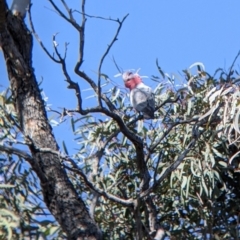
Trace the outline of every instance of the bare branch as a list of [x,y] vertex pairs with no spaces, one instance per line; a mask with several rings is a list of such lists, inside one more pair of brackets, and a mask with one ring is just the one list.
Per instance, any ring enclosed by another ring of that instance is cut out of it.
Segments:
[[[96,93],[98,94],[98,88],[94,81],[85,73],[84,72],[79,70],[75,68],[75,73],[82,78],[88,82],[95,92]],[[111,112],[117,111],[116,110],[116,108],[113,103],[109,100],[105,94],[101,94],[101,98],[104,100]]]
[[10,154],[13,154],[25,159],[26,160],[29,162],[33,162],[34,159],[33,159],[31,155],[27,154],[25,151],[21,150],[18,149],[13,147],[0,145],[0,151]]
[[[65,48],[64,57],[61,57],[61,54],[59,52],[57,46],[58,48],[58,45],[56,41],[56,37],[58,33],[57,33],[53,35],[53,43],[54,49],[59,59],[60,59],[58,63],[59,63],[63,64],[64,62],[64,68],[66,71],[66,66],[65,62],[67,53],[67,49],[68,43],[65,43]],[[65,72],[64,73],[65,75]]]
[[66,80],[69,84],[68,88],[73,90],[74,88],[78,103],[77,105],[77,109],[75,110],[69,110],[69,112],[77,112],[83,115],[87,115],[89,113],[96,113],[103,112],[103,111],[99,106],[92,108],[91,108],[84,110],[82,107],[82,102],[81,91],[79,86],[78,83],[72,81],[69,76],[65,71],[66,67],[64,62],[62,66],[63,66],[64,73],[67,78]]
[[52,56],[44,45],[43,43],[36,32],[34,27],[32,19],[31,10],[32,5],[31,3],[28,9],[28,13],[30,26],[31,30],[35,37],[38,42],[44,51],[50,58],[51,59],[55,62],[58,63],[60,63],[60,61],[56,59]]
[[77,12],[83,15],[84,15],[89,18],[93,18],[100,19],[104,20],[109,21],[119,22],[119,19],[112,19],[111,17],[107,18],[103,17],[90,15],[76,10],[72,11],[75,12]]
[[[79,48],[79,57],[74,70],[76,74],[88,82],[95,92],[96,93],[98,94],[98,88],[94,81],[86,74],[82,71],[80,71],[81,66],[83,62],[84,51],[85,35],[85,25],[86,21],[85,12],[85,0],[82,0],[82,18],[81,31],[79,30],[80,37]],[[111,102],[105,95],[106,94],[102,94],[98,97],[101,97],[105,102],[110,110],[111,111],[117,110],[116,109],[115,107]]]
[[68,18],[57,6],[54,2],[53,0],[48,0],[52,5],[59,15],[72,25],[79,31],[81,32],[82,31],[81,26],[78,26],[80,25],[76,23],[74,19],[73,20]]
[[71,21],[76,23],[76,22],[72,14],[72,10],[70,9],[69,8],[65,1],[63,0],[60,1],[63,3],[63,4],[69,15],[69,17]]
[[102,65],[106,56],[107,56],[110,50],[117,39],[118,36],[122,27],[123,23],[128,16],[130,14],[128,14],[120,21],[118,21],[119,25],[115,35],[113,39],[109,45],[108,46],[100,61],[99,67],[98,70],[98,100],[100,107],[102,107],[101,94],[101,71]]
[[[85,27],[86,19],[84,14],[83,13],[82,18],[81,31],[79,31],[79,38],[80,36],[79,42],[80,40],[79,45],[79,57],[75,67],[75,73],[79,75],[80,77],[79,72],[80,72],[79,70],[83,62],[84,51],[85,37]],[[82,6],[81,4],[82,12],[85,13],[85,0],[82,0]],[[85,77],[84,79],[86,80]]]
[[121,73],[124,71],[120,70],[120,69],[117,64],[114,57],[113,56],[113,61],[115,66],[120,74]]

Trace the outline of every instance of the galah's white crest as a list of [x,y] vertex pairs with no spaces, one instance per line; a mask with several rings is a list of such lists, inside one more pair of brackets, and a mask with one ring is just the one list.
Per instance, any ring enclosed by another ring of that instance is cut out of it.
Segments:
[[11,5],[11,10],[14,15],[19,15],[24,18],[26,14],[27,8],[29,7],[30,1],[31,0],[13,0],[12,7]]
[[134,109],[139,112],[142,112],[145,119],[152,119],[154,118],[155,104],[154,95],[151,88],[147,86],[143,83],[141,78],[138,73],[134,73],[130,71],[127,71],[122,74],[123,79],[126,87],[130,89],[130,101]]

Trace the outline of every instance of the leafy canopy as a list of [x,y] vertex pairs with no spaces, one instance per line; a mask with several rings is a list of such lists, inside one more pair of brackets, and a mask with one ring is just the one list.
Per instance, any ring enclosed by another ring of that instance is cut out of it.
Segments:
[[[139,196],[144,201],[149,195],[155,206],[157,214],[157,222],[166,229],[168,235],[186,237],[190,239],[201,239],[207,233],[213,234],[216,239],[224,239],[235,238],[239,236],[238,225],[238,217],[240,196],[239,191],[239,175],[238,171],[239,157],[239,95],[239,73],[231,68],[229,74],[219,69],[212,75],[208,74],[201,63],[196,63],[188,69],[183,71],[182,79],[176,79],[165,72],[157,65],[160,76],[152,76],[152,80],[159,82],[155,90],[156,106],[155,119],[147,121],[136,115],[130,106],[126,93],[116,88],[107,89],[105,93],[116,107],[122,119],[132,132],[144,140],[144,149],[145,161],[151,177],[149,188],[141,192],[142,177],[137,166],[136,150],[130,140],[122,134],[116,121],[96,114],[65,116],[71,123],[79,148],[74,155],[68,156],[68,149],[63,144],[63,165],[67,170],[70,179],[91,210],[94,197],[98,196],[98,202],[94,212],[94,216],[104,233],[105,239],[132,239],[135,225],[133,211],[128,205],[129,201]],[[3,238],[20,238],[24,236],[63,236],[61,231],[55,220],[49,217],[49,213],[45,208],[38,180],[26,162],[28,155],[23,138],[23,134],[19,131],[18,123],[9,91],[4,91],[0,97],[0,131],[1,169],[0,228]],[[147,213],[142,209],[141,213],[142,223],[149,225]],[[54,120],[59,122],[59,117]]]

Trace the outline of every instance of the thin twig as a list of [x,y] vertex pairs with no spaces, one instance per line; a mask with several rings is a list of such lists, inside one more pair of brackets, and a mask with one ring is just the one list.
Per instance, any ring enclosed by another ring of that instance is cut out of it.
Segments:
[[67,48],[68,44],[66,42],[65,44],[65,48],[64,57],[61,57],[61,54],[59,52],[57,47],[58,47],[56,40],[56,37],[58,33],[57,33],[53,35],[53,43],[54,49],[59,59],[59,63],[63,64],[63,62],[66,70],[66,66],[65,62],[67,54]]
[[102,65],[106,56],[107,56],[110,50],[117,39],[118,36],[122,27],[123,23],[128,16],[130,14],[128,14],[120,21],[118,21],[119,25],[119,26],[114,37],[111,42],[108,46],[100,61],[98,71],[98,100],[100,107],[102,107],[101,94],[101,71]]
[[72,11],[68,6],[64,0],[61,0],[61,1],[69,15],[69,17],[71,21],[76,23],[76,22],[72,14]]
[[121,71],[117,64],[114,57],[113,56],[113,61],[115,66],[120,74],[121,73],[124,71],[122,69]]
[[[80,37],[79,42],[80,40],[79,45],[79,57],[75,67],[75,72],[77,73],[79,70],[83,62],[84,52],[85,36],[85,27],[86,19],[84,13],[82,16],[81,31],[79,31],[79,39]],[[82,12],[85,13],[85,0],[82,0],[82,6],[81,4]]]
[[36,32],[34,27],[32,19],[31,10],[32,5],[31,3],[28,9],[28,13],[30,26],[31,30],[35,37],[38,42],[44,51],[50,58],[50,60],[51,58],[54,62],[59,63],[61,62],[59,61],[52,56],[44,45],[43,43]]
[[57,6],[54,2],[55,1],[49,0],[48,0],[52,5],[59,15],[63,18],[73,26],[79,31],[81,31],[81,26],[80,28],[79,24],[76,23],[75,20],[73,21],[66,16]]
[[76,10],[72,11],[74,12],[78,12],[78,13],[86,16],[86,17],[99,19],[109,21],[119,22],[119,19],[112,19],[111,17],[107,18],[103,17],[90,15]]

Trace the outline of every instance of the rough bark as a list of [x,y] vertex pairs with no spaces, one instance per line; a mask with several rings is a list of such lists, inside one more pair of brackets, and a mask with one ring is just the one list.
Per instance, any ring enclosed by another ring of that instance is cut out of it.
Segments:
[[62,168],[60,155],[50,151],[42,151],[42,149],[47,148],[57,152],[59,148],[52,132],[51,126],[49,125],[44,105],[32,66],[32,35],[28,30],[21,17],[13,16],[11,12],[7,12],[6,4],[4,0],[0,0],[0,41],[5,59],[12,92],[14,97],[15,105],[19,120],[21,129],[29,146],[32,155],[35,161],[31,162],[32,167],[38,176],[40,180],[45,203],[62,228],[66,233],[69,239],[101,239],[101,233],[93,219],[90,216],[85,204],[76,192],[72,184],[69,180],[66,171]]

